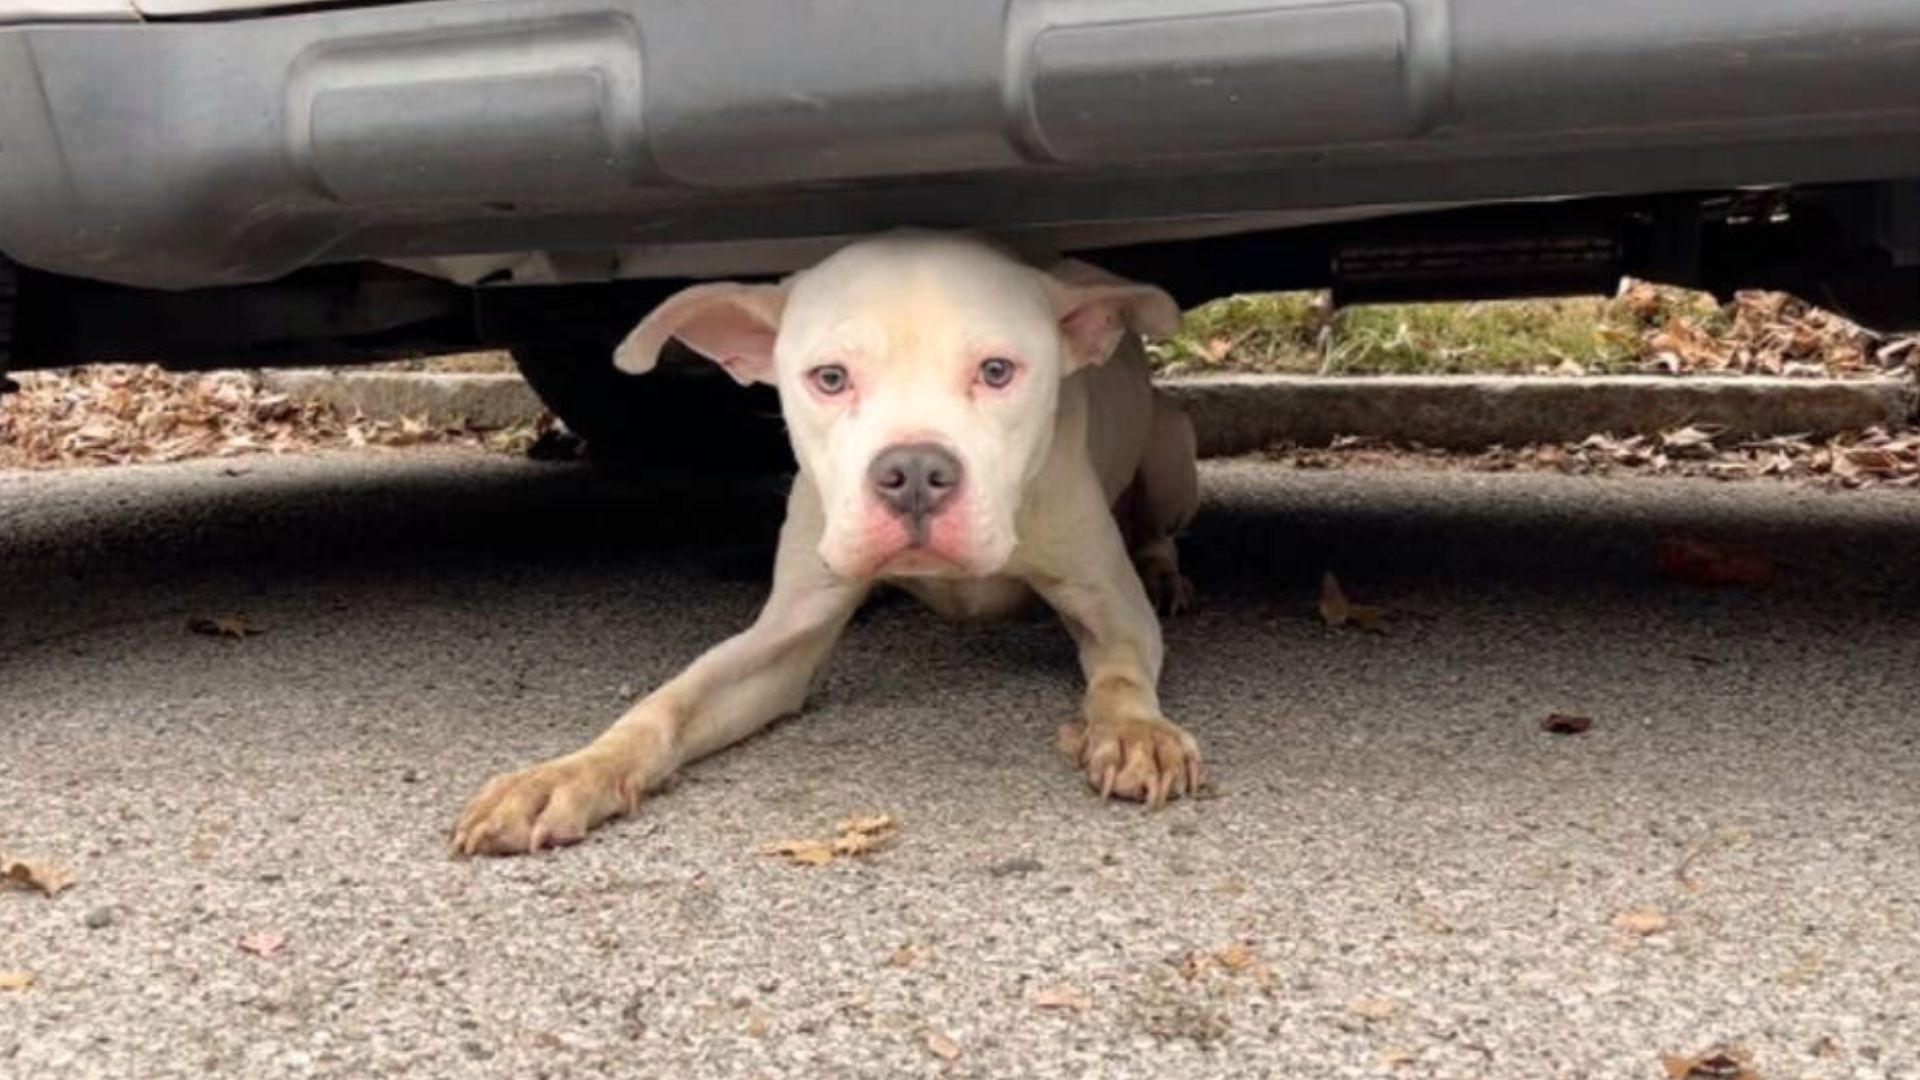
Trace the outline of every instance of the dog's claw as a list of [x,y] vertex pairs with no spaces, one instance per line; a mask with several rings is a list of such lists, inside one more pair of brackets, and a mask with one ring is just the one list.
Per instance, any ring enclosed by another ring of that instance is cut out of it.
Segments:
[[593,826],[631,810],[637,803],[637,784],[615,762],[577,754],[496,778],[486,784],[468,805],[454,834],[455,853],[461,856],[522,854],[578,842]]
[[1139,802],[1155,810],[1175,798],[1184,797],[1197,790],[1199,748],[1189,734],[1167,720],[1154,718],[1089,724],[1079,760],[1087,778],[1104,801],[1116,797]]

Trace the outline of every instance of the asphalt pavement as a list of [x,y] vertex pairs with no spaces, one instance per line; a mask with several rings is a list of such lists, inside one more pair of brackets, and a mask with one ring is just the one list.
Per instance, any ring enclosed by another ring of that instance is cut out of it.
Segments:
[[[0,990],[0,1076],[25,1078],[750,1076],[1665,1077],[1662,1057],[1736,1046],[1764,1079],[1920,1077],[1920,498],[1909,492],[1830,493],[1777,484],[1432,472],[1301,471],[1236,461],[1206,467],[1207,506],[1186,547],[1200,610],[1168,625],[1167,708],[1202,740],[1217,784],[1209,797],[1154,812],[1097,801],[1053,747],[1078,698],[1072,647],[1049,619],[954,627],[904,601],[876,604],[851,628],[808,713],[688,771],[674,787],[577,848],[518,860],[450,860],[447,834],[465,798],[491,773],[571,748],[756,610],[778,513],[779,483],[626,475],[462,453],[411,451],[0,476],[0,853],[59,861],[76,883],[56,898],[0,890],[0,973],[32,973],[31,986]],[[1679,536],[1762,550],[1781,567],[1770,587],[1699,589],[1653,573],[1655,545]],[[813,868],[758,853],[767,843],[824,836],[854,814],[890,814],[895,832],[878,852]],[[1331,569],[1356,600],[1390,609],[1386,634],[1325,627],[1314,613],[1318,580]],[[239,615],[258,633],[235,640],[190,632],[189,620]],[[1552,713],[1591,718],[1586,734],[1544,733]]]

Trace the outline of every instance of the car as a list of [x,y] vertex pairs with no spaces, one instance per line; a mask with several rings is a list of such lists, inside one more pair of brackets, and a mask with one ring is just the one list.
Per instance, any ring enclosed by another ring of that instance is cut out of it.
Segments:
[[1337,303],[1609,292],[1624,274],[1724,293],[1749,286],[1789,290],[1887,330],[1920,325],[1920,10],[1914,0],[1585,0],[385,0],[0,0],[0,378],[4,371],[135,357],[179,368],[349,362],[482,348],[506,348],[557,414],[607,452],[651,453],[696,424],[716,459],[753,457],[782,441],[768,405],[685,364],[639,379],[612,369],[611,347],[653,303],[693,278],[784,274],[856,236],[903,225],[980,229],[1034,253],[1075,253],[1192,302],[1243,291],[1325,287]]

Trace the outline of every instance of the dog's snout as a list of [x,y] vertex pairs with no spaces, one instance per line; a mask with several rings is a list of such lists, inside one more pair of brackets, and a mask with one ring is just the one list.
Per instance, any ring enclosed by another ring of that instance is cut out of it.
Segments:
[[892,513],[912,524],[917,540],[926,520],[951,498],[958,488],[962,475],[962,467],[958,459],[946,449],[932,443],[914,443],[887,448],[875,457],[869,471],[869,483],[876,496]]

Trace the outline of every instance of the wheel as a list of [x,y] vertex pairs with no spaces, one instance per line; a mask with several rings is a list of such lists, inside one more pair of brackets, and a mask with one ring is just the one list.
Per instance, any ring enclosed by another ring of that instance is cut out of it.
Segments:
[[678,467],[730,470],[768,470],[792,467],[792,453],[780,416],[777,394],[768,386],[741,387],[716,366],[673,341],[654,371],[641,376],[625,373],[612,366],[610,349],[575,346],[524,346],[513,349],[514,358],[525,379],[550,410],[587,445],[588,456],[596,461],[637,464],[671,463]]

